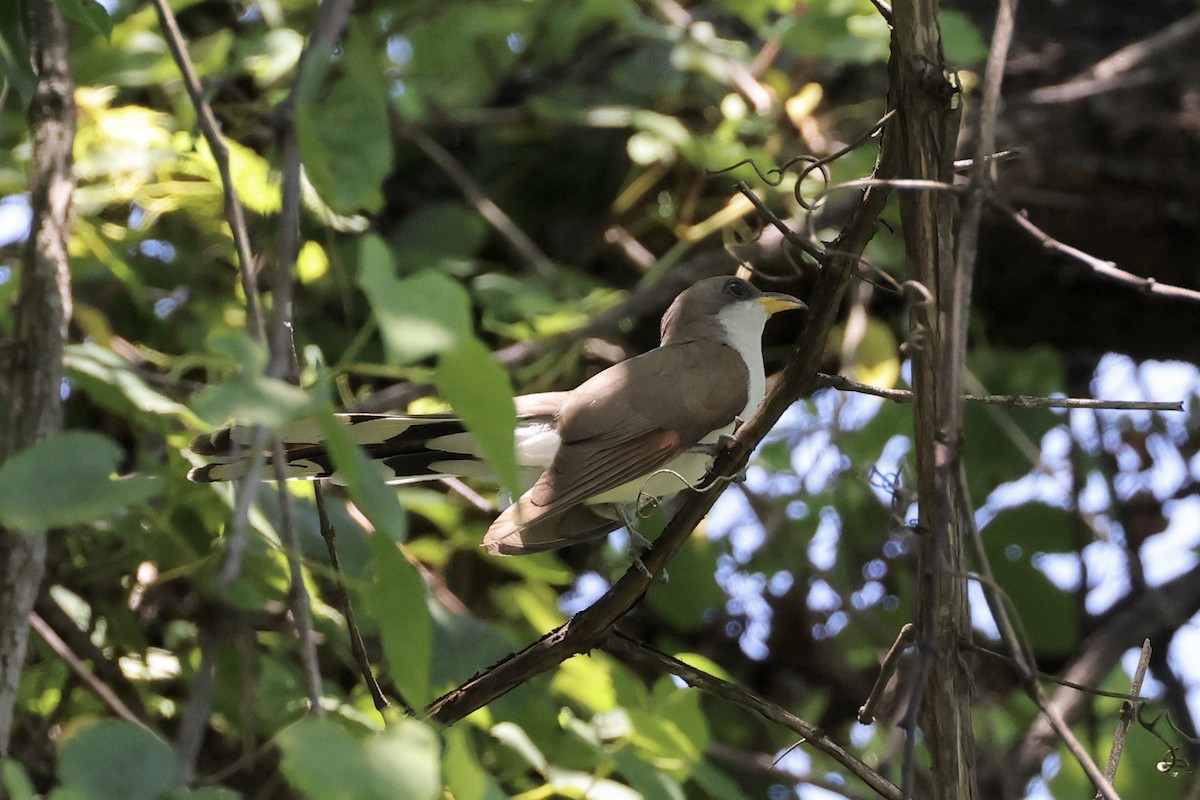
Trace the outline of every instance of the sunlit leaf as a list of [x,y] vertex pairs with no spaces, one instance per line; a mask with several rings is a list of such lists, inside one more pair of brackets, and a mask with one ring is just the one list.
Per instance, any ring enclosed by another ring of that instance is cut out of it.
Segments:
[[880,388],[893,388],[900,376],[899,345],[889,326],[874,317],[868,319],[855,344],[853,352],[844,353],[845,326],[837,326],[830,332],[830,343],[846,359],[850,377],[860,383]]
[[135,476],[119,479],[113,477],[125,453],[108,437],[93,432],[69,431],[48,436],[0,465],[0,523],[16,529],[36,531],[106,518],[122,508],[144,502],[164,489],[162,483],[152,476]]
[[[81,343],[68,346],[63,360],[73,380],[81,383],[83,388],[93,394],[99,394],[104,387],[116,393],[135,408],[149,415],[164,416],[177,416],[193,426],[198,426],[201,422],[191,409],[152,387],[130,362],[108,349],[97,344],[85,341]],[[116,409],[119,404],[113,401],[109,406]]]
[[289,783],[307,797],[325,800],[432,800],[441,795],[439,744],[436,736],[428,726],[415,720],[402,720],[386,731],[354,737],[334,721],[313,719],[299,722],[279,734],[278,741],[283,753],[281,768]]
[[463,339],[452,349],[440,355],[436,372],[436,384],[441,395],[450,403],[479,444],[485,456],[509,492],[515,495],[520,493],[520,482],[514,447],[514,433],[516,418],[512,387],[507,374],[477,339],[469,337]]
[[267,358],[265,347],[243,334],[221,334],[212,337],[209,343],[212,349],[229,357],[232,362],[242,366],[237,375],[228,381],[210,386],[193,397],[190,404],[195,413],[213,427],[232,421],[245,425],[257,424],[270,428],[277,428],[309,412],[314,404],[308,394],[297,386],[262,374]]
[[363,238],[359,254],[359,282],[367,296],[379,325],[388,359],[395,364],[408,364],[450,349],[471,333],[470,299],[463,287],[447,276],[433,271],[423,271],[402,279],[395,278],[391,255],[386,245],[378,237],[369,236]]
[[325,250],[316,242],[309,240],[302,245],[297,256],[296,269],[297,277],[302,284],[312,283],[322,278],[328,272],[329,260]]
[[7,792],[10,800],[34,800],[36,796],[34,788],[28,775],[21,764],[10,758],[5,758],[0,763],[0,784]]

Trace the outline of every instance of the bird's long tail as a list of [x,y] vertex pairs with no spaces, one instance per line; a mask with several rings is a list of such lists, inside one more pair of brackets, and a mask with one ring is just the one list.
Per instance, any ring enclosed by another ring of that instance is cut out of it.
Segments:
[[[441,477],[489,476],[492,472],[481,458],[472,438],[459,418],[449,415],[427,415],[423,416],[345,413],[334,416],[344,426],[351,441],[363,447],[369,457],[379,464],[389,484],[430,480]],[[188,479],[197,482],[215,482],[235,480],[245,475],[251,462],[250,448],[254,430],[247,426],[235,426],[197,437],[190,445],[192,452],[214,459],[210,463],[190,469]],[[289,479],[307,479],[330,478],[336,482],[338,477],[319,425],[313,420],[302,420],[278,430]],[[274,476],[274,469],[267,469],[264,475],[269,479]],[[267,451],[268,464],[273,463],[274,452]]]

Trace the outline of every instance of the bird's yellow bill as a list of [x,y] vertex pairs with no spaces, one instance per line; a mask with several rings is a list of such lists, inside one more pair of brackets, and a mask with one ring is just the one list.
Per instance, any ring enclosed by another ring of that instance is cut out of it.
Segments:
[[779,312],[792,309],[802,309],[807,307],[804,303],[791,296],[780,293],[765,293],[756,299],[763,307],[770,316]]

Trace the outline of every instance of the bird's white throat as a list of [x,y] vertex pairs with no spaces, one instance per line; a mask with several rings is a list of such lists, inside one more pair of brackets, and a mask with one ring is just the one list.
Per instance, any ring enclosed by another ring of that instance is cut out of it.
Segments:
[[739,302],[728,306],[717,313],[717,320],[725,332],[725,342],[736,351],[745,363],[749,374],[747,404],[739,416],[745,421],[750,417],[765,397],[765,377],[762,353],[762,335],[769,314],[758,302]]

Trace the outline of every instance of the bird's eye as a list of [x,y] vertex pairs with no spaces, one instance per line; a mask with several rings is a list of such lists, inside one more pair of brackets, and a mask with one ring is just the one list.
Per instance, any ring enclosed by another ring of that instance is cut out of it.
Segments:
[[724,292],[738,299],[744,299],[748,297],[750,293],[750,286],[744,281],[736,278],[728,280],[724,287]]

